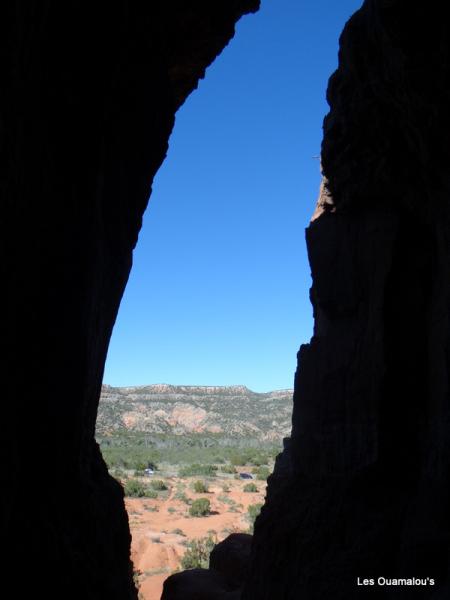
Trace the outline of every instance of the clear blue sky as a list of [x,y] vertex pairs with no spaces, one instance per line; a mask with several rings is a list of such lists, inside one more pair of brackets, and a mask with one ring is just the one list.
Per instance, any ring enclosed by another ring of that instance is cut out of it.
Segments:
[[156,177],[134,257],[134,264],[114,329],[103,382],[118,386],[163,383],[194,385],[224,385],[243,384],[258,392],[292,387],[298,347],[312,336],[312,311],[309,300],[310,274],[303,233],[313,211],[320,181],[319,160],[323,118],[328,109],[325,98],[327,80],[337,65],[338,38],[345,22],[361,4],[361,0],[262,0],[261,12],[243,18],[237,25],[235,37],[207,71],[207,75],[178,112],[167,158]]

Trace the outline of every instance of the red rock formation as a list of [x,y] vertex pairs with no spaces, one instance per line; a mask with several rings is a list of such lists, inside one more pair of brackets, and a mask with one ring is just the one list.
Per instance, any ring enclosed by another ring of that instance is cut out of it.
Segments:
[[209,64],[233,36],[235,21],[244,13],[258,9],[258,0],[135,2],[125,0],[20,2],[13,0],[0,6],[0,62],[2,87],[0,101],[0,183],[2,206],[2,280],[6,305],[1,314],[3,353],[3,517],[4,574],[15,588],[14,597],[36,596],[90,600],[135,598],[129,559],[129,532],[121,488],[108,475],[94,439],[94,428],[107,345],[132,262],[132,255],[154,175],[165,156],[176,110],[195,86]]

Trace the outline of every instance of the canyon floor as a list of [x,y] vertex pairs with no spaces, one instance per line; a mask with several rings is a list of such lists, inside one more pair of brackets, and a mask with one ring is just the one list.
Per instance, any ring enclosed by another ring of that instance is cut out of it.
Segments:
[[[182,568],[181,559],[188,549],[190,541],[210,537],[219,542],[233,532],[249,531],[248,506],[264,502],[266,482],[254,479],[250,481],[257,487],[257,492],[245,492],[244,487],[249,484],[248,480],[236,479],[237,476],[221,474],[214,478],[166,476],[161,478],[158,473],[155,478],[163,480],[167,489],[158,493],[158,498],[126,498],[126,503],[132,536],[132,558],[137,582],[142,600],[160,600],[164,580],[172,573]],[[208,498],[211,505],[210,515],[199,517],[189,516],[189,505],[197,498]],[[193,491],[194,481],[202,480],[208,486],[208,492],[198,493]],[[242,467],[242,471],[248,471],[248,467]],[[145,478],[147,483],[152,478]]]

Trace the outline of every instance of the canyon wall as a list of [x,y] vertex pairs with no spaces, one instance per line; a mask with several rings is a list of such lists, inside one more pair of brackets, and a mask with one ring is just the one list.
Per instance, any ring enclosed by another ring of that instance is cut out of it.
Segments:
[[[449,354],[449,194],[448,153],[450,77],[449,28],[442,2],[408,3],[403,0],[366,0],[342,33],[338,70],[328,84],[330,112],[325,121],[322,161],[327,193],[306,233],[313,280],[314,337],[300,350],[295,389],[292,434],[269,482],[267,502],[255,527],[249,575],[242,596],[244,600],[358,598],[366,595],[356,578],[432,578],[436,585],[366,590],[380,598],[449,598],[450,475]],[[165,156],[176,110],[233,34],[235,21],[243,14],[257,9],[257,0],[127,2],[118,0],[91,2],[15,1],[0,7],[1,80],[0,111],[1,266],[4,306],[1,316],[3,416],[3,536],[5,584],[13,585],[16,598],[40,594],[47,598],[119,599],[136,598],[129,558],[130,537],[121,488],[108,475],[93,436],[107,345],[131,265],[132,255],[154,175]]]
[[241,15],[258,9],[258,0],[223,0],[208,2],[100,0],[93,2],[39,0],[26,2],[14,1],[3,3],[0,9],[0,62],[2,86],[0,100],[1,278],[5,303],[1,315],[3,423],[3,572],[16,597],[74,598],[86,600],[136,598],[129,558],[130,536],[121,487],[109,477],[94,438],[95,419],[108,343],[132,262],[132,256],[154,176],[165,155],[175,113],[209,65],[234,34],[234,24]]
[[[269,482],[267,501],[255,526],[250,574],[242,597],[246,600],[301,599],[403,598],[450,598],[450,552],[449,253],[450,236],[449,201],[450,182],[449,165],[450,31],[442,3],[409,3],[399,0],[367,0],[346,25],[340,41],[339,65],[328,86],[329,115],[325,118],[322,157],[324,183],[318,208],[306,233],[313,283],[311,292],[315,321],[314,334],[309,344],[300,347],[295,384],[292,434]],[[421,578],[421,586],[379,586],[377,578]],[[356,578],[374,580],[374,586],[359,586]]]

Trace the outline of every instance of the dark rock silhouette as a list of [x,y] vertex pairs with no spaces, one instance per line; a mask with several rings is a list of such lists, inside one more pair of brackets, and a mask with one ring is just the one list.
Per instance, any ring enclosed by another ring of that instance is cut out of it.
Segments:
[[[406,3],[399,0],[367,0],[346,26],[340,41],[339,68],[329,81],[330,114],[325,118],[322,163],[326,187],[319,198],[319,213],[305,232],[313,280],[311,295],[316,325],[311,343],[301,347],[295,385],[292,437],[269,480],[267,500],[255,525],[250,573],[241,599],[246,600],[295,600],[375,598],[449,598],[450,540],[449,267],[449,163],[450,30],[441,3]],[[418,578],[426,584],[397,586],[379,585],[377,578]],[[357,586],[357,578],[374,579],[374,587]]]
[[176,110],[197,84],[205,69],[233,36],[235,21],[243,14],[257,9],[259,0],[177,1],[130,2],[125,0],[12,2],[0,5],[1,80],[0,111],[0,161],[2,273],[5,306],[2,311],[3,473],[3,571],[15,597],[75,598],[85,600],[136,598],[129,555],[130,536],[121,487],[109,477],[94,438],[96,413],[109,337],[131,266],[132,255],[154,175],[165,156]]
[[166,579],[163,585],[163,592],[161,596],[161,600],[239,600],[240,596],[240,590],[230,583],[227,577],[214,569],[202,569],[191,569],[172,575]]
[[[250,565],[241,600],[346,600],[363,597],[448,599],[450,591],[449,241],[449,163],[450,33],[443,2],[409,3],[402,0],[366,0],[342,34],[339,67],[329,83],[330,115],[325,119],[322,163],[325,183],[318,213],[306,233],[313,278],[312,297],[316,327],[310,344],[301,347],[295,389],[292,434],[269,482],[267,501],[256,523]],[[0,154],[2,278],[6,306],[2,312],[3,372],[3,572],[14,597],[74,598],[88,600],[136,598],[129,558],[129,530],[120,487],[109,477],[94,440],[96,412],[108,342],[131,265],[131,257],[155,173],[164,158],[175,112],[231,36],[236,18],[257,8],[257,0],[133,2],[115,0],[90,2],[12,1],[0,7]],[[209,570],[179,574],[165,584],[165,598],[237,597],[241,595],[228,578]],[[433,578],[435,585],[368,588],[357,585],[357,578]],[[26,573],[21,561],[25,545]]]
[[240,587],[244,583],[247,576],[249,565],[252,539],[251,535],[243,533],[234,533],[229,535],[226,539],[216,545],[211,552],[209,568],[218,571],[228,578],[229,581],[234,583],[236,587]]

